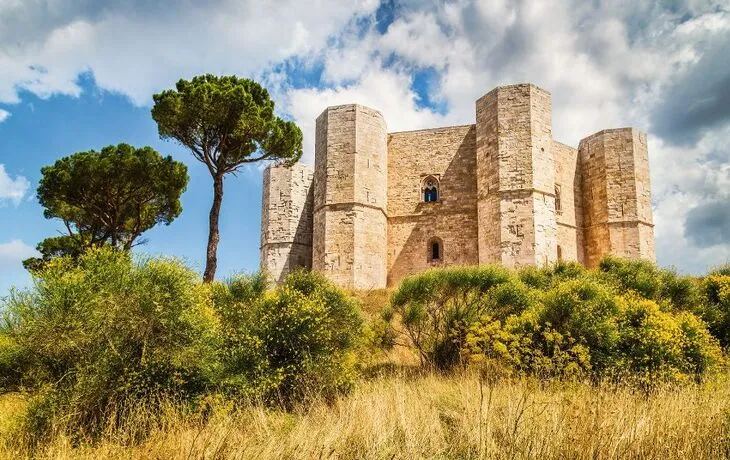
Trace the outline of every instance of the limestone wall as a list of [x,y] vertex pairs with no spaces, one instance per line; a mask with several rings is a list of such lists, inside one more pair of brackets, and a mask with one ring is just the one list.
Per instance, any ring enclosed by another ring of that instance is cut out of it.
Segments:
[[653,229],[646,135],[631,128],[623,128],[602,131],[580,141],[579,150],[583,181],[583,189],[586,266],[595,267],[603,256],[613,254],[625,257],[655,260]]
[[308,269],[312,267],[312,247],[313,191],[311,187],[313,176],[313,168],[307,165],[297,164],[289,168],[279,165],[272,165],[265,169],[263,179],[261,248],[261,265],[263,270],[267,271],[274,281],[279,282],[291,271],[299,267]]
[[[469,125],[407,132],[392,133],[388,135],[388,285],[394,285],[407,275],[420,272],[434,266],[478,264],[476,189],[475,125]],[[439,182],[439,201],[424,203],[421,184],[427,176],[435,176]],[[430,244],[435,238],[441,243],[441,260],[432,261],[429,256]]]
[[[654,260],[655,256],[646,135],[630,128],[601,131],[581,141],[578,150],[552,140],[551,94],[529,83],[495,88],[476,102],[476,124],[387,134],[384,117],[377,111],[356,104],[329,107],[316,119],[315,168],[298,165],[291,169],[271,167],[264,174],[261,263],[278,280],[296,266],[312,267],[343,287],[355,289],[379,288],[397,284],[403,277],[437,266],[501,263],[509,267],[552,264],[558,260],[575,260],[592,267],[607,254]],[[434,177],[439,185],[439,200],[426,203],[422,197],[425,178]],[[431,242],[439,241],[442,257],[432,261]],[[556,209],[556,193],[559,188],[560,209]]]
[[500,262],[507,266],[542,265],[555,262],[557,258],[557,228],[554,209],[555,166],[552,151],[552,123],[550,94],[534,85],[524,84],[498,87],[477,101],[476,110],[478,214],[480,263]]
[[358,105],[344,105],[327,108],[317,120],[315,146],[313,268],[323,273],[339,285],[355,289],[369,289],[386,287],[387,241],[387,147],[385,122],[380,112]]
[[560,210],[556,209],[556,218],[558,234],[559,255],[561,260],[584,262],[583,225],[583,207],[580,170],[578,162],[578,150],[553,140],[552,149],[555,160],[556,173],[555,184],[560,194]]

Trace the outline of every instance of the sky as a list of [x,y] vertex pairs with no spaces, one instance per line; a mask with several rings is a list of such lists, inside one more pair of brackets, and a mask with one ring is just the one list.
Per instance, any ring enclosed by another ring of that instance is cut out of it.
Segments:
[[[648,133],[658,263],[685,273],[701,273],[730,259],[730,4],[725,0],[608,1],[598,0],[462,0],[440,1],[416,0],[157,0],[0,0],[0,296],[31,281],[20,261],[35,254],[35,244],[62,231],[59,222],[45,219],[34,195],[42,167],[70,154],[121,142],[151,147],[188,165],[191,180],[182,198],[183,212],[171,225],[157,227],[144,234],[148,242],[137,252],[178,256],[202,272],[212,187],[208,171],[181,146],[160,140],[150,110],[153,94],[201,73],[232,74],[255,79],[268,87],[280,116],[296,121],[304,132],[304,162],[313,162],[314,119],[326,106],[356,102],[382,111],[390,131],[474,123],[474,101],[496,86],[530,81],[553,93],[553,136],[575,147],[580,139],[602,129],[631,125]],[[222,211],[218,277],[258,269],[262,165],[255,165],[226,180]]]

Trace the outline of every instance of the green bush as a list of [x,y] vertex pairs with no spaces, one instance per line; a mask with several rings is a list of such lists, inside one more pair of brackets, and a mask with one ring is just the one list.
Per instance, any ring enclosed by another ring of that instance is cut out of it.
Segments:
[[50,261],[45,269],[34,273],[34,289],[13,293],[5,303],[2,330],[4,347],[0,355],[6,355],[9,343],[16,360],[23,361],[22,373],[12,382],[5,383],[3,390],[8,391],[14,385],[22,384],[38,393],[28,419],[32,426],[32,434],[43,435],[62,419],[65,428],[80,435],[94,435],[101,425],[123,411],[132,400],[156,400],[168,394],[180,399],[192,398],[210,386],[217,371],[217,319],[205,287],[198,282],[198,275],[175,260],[159,259],[135,263],[127,253],[109,249],[91,250],[75,262],[66,256]]
[[725,275],[720,269],[705,278],[702,282],[702,289],[704,296],[704,301],[697,311],[699,317],[703,319],[707,324],[712,335],[718,339],[722,347],[726,348],[730,346],[730,275]]
[[678,275],[674,271],[660,268],[648,261],[623,259],[609,255],[601,261],[597,278],[602,282],[612,284],[618,288],[622,294],[633,292],[646,299],[654,300],[665,310],[697,312],[703,302],[699,283],[694,278]]
[[638,380],[642,384],[652,384],[658,381],[681,381],[689,378],[697,380],[716,363],[721,360],[721,353],[716,340],[710,335],[702,322],[689,312],[681,312],[676,315],[662,311],[654,301],[634,297],[621,299],[622,307],[617,323],[619,332],[618,351],[612,370],[614,376]]
[[529,308],[533,302],[533,292],[508,270],[499,266],[481,266],[477,267],[461,267],[430,271],[406,278],[392,295],[391,304],[396,317],[400,320],[410,341],[419,352],[424,362],[443,370],[448,369],[462,361],[462,352],[470,326],[485,314],[500,320]]
[[218,284],[214,289],[215,305],[223,320],[224,342],[223,350],[224,376],[222,387],[228,392],[288,407],[297,402],[313,397],[329,397],[353,384],[355,376],[355,349],[362,332],[361,319],[356,304],[321,275],[309,272],[299,271],[289,275],[283,284],[272,291],[264,293],[264,284],[260,276],[237,278],[226,284]]
[[465,345],[470,362],[481,368],[486,367],[501,374],[528,374],[542,377],[612,379],[648,386],[659,382],[697,380],[723,359],[717,342],[710,334],[702,321],[689,312],[674,312],[662,310],[655,301],[642,298],[632,291],[623,296],[618,293],[613,285],[600,283],[593,277],[557,282],[533,307],[503,321],[496,321],[487,315],[471,325]]

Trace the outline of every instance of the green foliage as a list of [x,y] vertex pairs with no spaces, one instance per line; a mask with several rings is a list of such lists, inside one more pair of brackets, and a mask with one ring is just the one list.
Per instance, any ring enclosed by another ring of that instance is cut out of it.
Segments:
[[518,272],[519,279],[528,286],[537,289],[543,290],[548,289],[556,283],[561,281],[581,278],[587,274],[587,270],[577,262],[562,261],[550,267],[540,268],[533,266],[528,266],[521,268]]
[[452,367],[462,361],[461,356],[469,326],[485,314],[489,314],[496,319],[501,319],[524,310],[532,304],[533,299],[530,291],[505,268],[497,266],[462,267],[430,271],[406,278],[398,289],[392,294],[391,303],[411,342],[416,348],[425,362],[442,370]]
[[566,281],[558,284],[544,295],[541,308],[537,311],[537,322],[545,328],[553,329],[559,333],[573,338],[590,350],[591,358],[591,367],[599,371],[609,366],[617,345],[618,337],[618,329],[616,321],[619,311],[619,307],[615,294],[608,288],[592,280],[582,279]]
[[730,347],[730,275],[725,275],[723,271],[716,271],[705,278],[702,282],[702,290],[704,293],[704,302],[698,309],[698,314],[707,324],[710,331],[719,341],[724,348]]
[[355,349],[361,334],[361,320],[356,304],[321,275],[309,272],[299,271],[289,275],[281,286],[264,294],[264,283],[260,276],[238,277],[225,284],[214,284],[214,296],[216,308],[221,314],[225,342],[223,348],[224,379],[223,386],[226,391],[288,407],[297,402],[312,397],[330,397],[352,385],[355,375]]
[[[50,416],[64,417],[65,424],[80,435],[93,435],[100,425],[135,400],[157,398],[162,395],[172,395],[176,398],[191,398],[210,386],[217,372],[217,319],[206,289],[199,284],[195,273],[174,260],[158,259],[134,263],[127,252],[106,248],[87,251],[75,262],[68,257],[54,259],[35,275],[33,290],[12,293],[6,302],[1,333],[4,338],[0,356],[12,355],[11,359],[23,363],[21,375],[4,374],[3,391],[11,390],[21,384],[40,393],[28,422],[38,427],[51,425]],[[34,428],[35,435],[47,434]]]
[[69,233],[65,236],[48,238],[39,244],[37,248],[42,255],[41,259],[30,259],[25,262],[26,269],[37,270],[52,258],[64,255],[76,257],[88,248],[109,245],[127,250],[137,243],[140,235],[145,231],[160,223],[169,224],[182,212],[180,198],[188,182],[187,167],[169,156],[163,157],[149,146],[138,149],[126,144],[104,147],[100,152],[92,151],[80,152],[58,160],[54,165],[41,168],[42,177],[37,190],[38,201],[44,208],[44,216],[49,219],[60,219]]
[[622,299],[621,313],[617,322],[619,334],[618,352],[613,365],[612,373],[623,378],[636,379],[644,385],[650,385],[657,381],[679,381],[689,378],[698,379],[716,363],[721,360],[720,350],[715,339],[710,336],[703,323],[690,313],[682,312],[677,315],[662,311],[654,301],[634,297]]
[[[642,385],[699,378],[722,360],[717,343],[696,314],[704,304],[698,282],[691,278],[679,276],[672,271],[659,269],[647,262],[607,258],[598,271],[587,270],[575,263],[561,263],[545,268],[525,267],[515,274],[501,267],[478,267],[435,270],[406,279],[391,298],[394,318],[387,318],[394,326],[399,320],[405,334],[427,364],[445,369],[465,361],[480,369],[484,378],[493,379],[497,376],[530,374],[545,378],[628,378]],[[708,277],[704,287],[713,307],[704,309],[705,316],[714,318],[718,328],[724,328],[723,303],[730,295],[724,296],[724,279]],[[730,281],[726,290],[730,294]]]
[[546,378],[607,378],[636,383],[646,387],[661,382],[698,379],[723,360],[717,342],[709,333],[700,319],[688,312],[675,313],[664,311],[654,302],[635,295],[619,296],[608,286],[602,285],[589,278],[561,282],[547,292],[541,301],[519,315],[510,317],[505,321],[496,321],[487,315],[470,326],[465,348],[471,362],[479,368],[502,374],[528,374]]
[[603,282],[614,284],[621,292],[634,292],[646,299],[654,300],[664,308],[677,311],[691,311],[696,312],[698,307],[703,301],[699,285],[693,278],[679,276],[673,271],[660,268],[648,261],[642,260],[631,260],[608,256],[601,261],[599,278]]
[[189,149],[195,158],[205,164],[213,178],[214,194],[209,223],[210,227],[204,281],[209,282],[214,279],[217,261],[216,253],[219,238],[218,221],[223,193],[223,175],[237,172],[243,164],[264,160],[280,160],[291,166],[302,156],[302,133],[295,123],[276,117],[274,113],[274,103],[270,98],[268,91],[255,81],[233,76],[215,76],[209,74],[195,77],[189,81],[180,79],[173,90],[167,90],[153,96],[154,104],[151,113],[158,126],[159,136],[164,139],[174,139]]

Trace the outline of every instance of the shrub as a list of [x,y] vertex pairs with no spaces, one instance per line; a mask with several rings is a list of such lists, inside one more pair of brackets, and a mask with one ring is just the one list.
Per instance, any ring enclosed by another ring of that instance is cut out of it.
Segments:
[[674,271],[660,268],[648,261],[623,259],[613,256],[609,256],[601,261],[600,266],[599,279],[604,282],[612,284],[619,289],[621,293],[633,292],[646,299],[654,300],[665,310],[697,312],[703,301],[699,285],[693,278],[676,274]]
[[502,374],[529,374],[544,378],[578,378],[588,375],[598,380],[607,378],[636,383],[646,387],[660,382],[698,380],[722,359],[717,342],[708,332],[701,320],[689,312],[665,312],[654,301],[641,298],[635,294],[620,296],[611,287],[603,285],[591,278],[560,282],[543,295],[543,300],[521,314],[500,322],[486,316],[471,326],[466,341],[466,348],[470,361],[481,368],[485,366]]
[[702,283],[702,289],[704,293],[704,302],[698,309],[698,314],[707,324],[709,329],[713,336],[717,338],[722,346],[726,347],[730,346],[730,275],[725,275],[719,271],[711,274],[704,279]]
[[15,358],[23,361],[22,374],[14,381],[39,392],[27,419],[33,435],[43,435],[63,417],[65,428],[80,435],[95,435],[104,421],[124,412],[124,408],[133,400],[156,400],[168,394],[181,399],[194,397],[210,385],[216,371],[216,339],[217,321],[206,291],[198,282],[198,275],[171,259],[153,259],[135,263],[127,253],[109,249],[98,249],[81,256],[76,263],[67,257],[55,258],[42,270],[34,273],[34,289],[13,293],[6,302],[2,333],[11,344]]
[[419,352],[423,361],[440,369],[447,369],[460,362],[469,328],[486,313],[495,319],[500,320],[529,308],[533,301],[532,292],[506,269],[498,266],[481,266],[477,267],[462,267],[430,271],[406,278],[392,296],[391,301],[392,308],[400,319],[411,342]]
[[495,376],[522,375],[533,375],[542,378],[583,378],[591,368],[589,350],[568,335],[562,334],[546,325],[540,325],[533,311],[528,311],[517,317],[511,317],[504,325],[499,321],[495,321],[486,315],[471,327],[466,340],[466,346],[470,364],[475,365],[486,380],[494,380]]
[[618,352],[612,373],[618,377],[629,377],[644,385],[650,385],[657,382],[686,380],[688,378],[698,379],[720,359],[721,355],[717,342],[707,331],[702,322],[689,312],[681,312],[676,315],[662,311],[654,301],[633,297],[621,299],[622,307],[618,323],[619,335]]
[[615,293],[605,286],[585,277],[584,279],[567,281],[559,284],[544,295],[543,306],[537,312],[537,322],[541,325],[541,329],[553,329],[564,336],[573,338],[590,350],[591,360],[591,367],[599,371],[610,364],[611,357],[615,349],[618,337],[616,319],[619,308],[616,301]]
[[525,266],[518,271],[518,275],[521,281],[532,288],[546,290],[552,287],[557,282],[581,278],[588,272],[585,268],[577,262],[567,261],[561,261],[554,265],[546,267]]
[[289,275],[282,286],[264,294],[261,276],[237,278],[226,284],[218,284],[214,289],[215,304],[223,319],[224,343],[223,349],[224,377],[222,388],[228,392],[288,407],[299,401],[318,396],[329,397],[352,386],[355,375],[354,351],[361,334],[361,320],[356,304],[321,275],[309,272],[299,271]]

